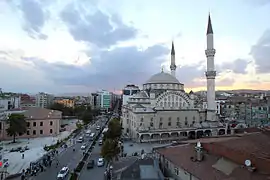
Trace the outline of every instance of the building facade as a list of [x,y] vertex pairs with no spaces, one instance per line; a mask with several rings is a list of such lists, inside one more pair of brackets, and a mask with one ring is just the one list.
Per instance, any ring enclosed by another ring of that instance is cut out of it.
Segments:
[[12,96],[6,97],[8,96],[4,96],[0,97],[0,111],[4,111],[16,108],[19,108],[20,106],[20,97],[16,96]]
[[53,104],[53,99],[54,99],[53,95],[42,92],[41,92],[37,94],[36,97],[36,107],[47,108],[51,107],[49,106]]
[[74,108],[75,104],[75,100],[74,99],[66,98],[55,98],[54,101],[54,103],[62,104],[63,106],[71,108]]
[[175,62],[175,52],[174,45],[172,42],[171,57],[170,74],[163,71],[154,75],[147,81],[143,85],[143,89],[132,96],[127,102],[127,104],[122,106],[122,125],[125,133],[133,139],[139,142],[146,142],[166,140],[175,140],[183,137],[190,137],[192,138],[222,134],[226,133],[224,126],[217,121],[216,114],[215,91],[215,75],[214,58],[215,50],[213,44],[213,33],[210,16],[209,15],[207,34],[207,48],[206,52],[207,62],[207,70],[206,74],[207,82],[207,100],[208,108],[203,110],[195,107],[195,97],[193,92],[186,93],[184,89],[184,84],[180,83],[175,76],[176,67]]
[[27,126],[27,130],[25,134],[18,134],[20,135],[16,137],[18,138],[32,138],[37,137],[54,136],[58,135],[60,130],[60,122],[62,118],[62,112],[54,110],[51,110],[43,108],[39,108],[33,107],[34,108],[29,108],[26,110],[15,110],[2,112],[0,115],[0,139],[3,140],[8,140],[14,138],[8,135],[7,134],[6,130],[9,126],[7,123],[7,119],[10,114],[17,113],[24,114],[26,118]]

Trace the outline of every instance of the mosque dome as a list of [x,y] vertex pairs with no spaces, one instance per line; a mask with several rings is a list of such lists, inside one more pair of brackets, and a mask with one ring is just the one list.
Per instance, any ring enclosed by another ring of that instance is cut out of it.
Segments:
[[145,84],[181,84],[177,79],[177,78],[168,73],[162,72],[156,74],[151,77],[150,78]]

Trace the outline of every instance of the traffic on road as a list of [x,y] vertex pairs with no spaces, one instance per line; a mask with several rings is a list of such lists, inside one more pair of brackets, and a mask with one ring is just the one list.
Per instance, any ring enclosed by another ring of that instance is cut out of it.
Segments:
[[[26,179],[33,180],[48,180],[59,179],[63,180],[65,179],[69,179],[70,175],[70,174],[76,167],[91,144],[96,135],[100,134],[99,133],[105,125],[108,119],[104,116],[99,116],[94,124],[90,125],[77,136],[69,141],[73,143],[71,146],[67,147],[66,146],[66,150],[59,154],[55,155],[54,159],[52,160],[51,165],[47,167],[41,172],[35,174]],[[100,156],[96,156],[94,159],[93,168],[98,161],[98,158],[102,158]],[[100,149],[98,153],[99,155],[100,153]]]

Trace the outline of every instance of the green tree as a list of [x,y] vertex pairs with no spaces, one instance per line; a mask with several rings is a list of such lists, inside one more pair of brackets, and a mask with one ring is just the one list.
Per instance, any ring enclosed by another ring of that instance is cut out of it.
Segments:
[[83,124],[88,124],[89,123],[93,120],[93,116],[92,112],[91,112],[85,111],[87,112],[84,112],[81,118],[81,120],[85,123]]
[[27,118],[22,114],[13,114],[9,115],[9,116],[7,120],[8,125],[9,125],[8,129],[6,129],[8,135],[13,136],[13,143],[15,143],[16,137],[19,134],[24,134],[26,132],[27,128],[27,123],[25,119]]
[[105,134],[104,137],[105,135],[105,139],[117,139],[117,140],[121,137],[122,129],[121,124],[119,119],[115,118],[111,120],[108,125],[108,130]]
[[101,149],[101,155],[105,160],[109,162],[112,161],[113,161],[114,158],[120,153],[120,149],[118,145],[118,141],[116,140],[110,139],[106,139]]

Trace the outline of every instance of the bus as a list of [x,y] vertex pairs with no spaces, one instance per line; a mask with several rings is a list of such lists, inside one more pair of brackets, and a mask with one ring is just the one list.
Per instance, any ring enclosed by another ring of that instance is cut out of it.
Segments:
[[94,140],[95,134],[96,133],[91,133],[90,138],[90,140]]

